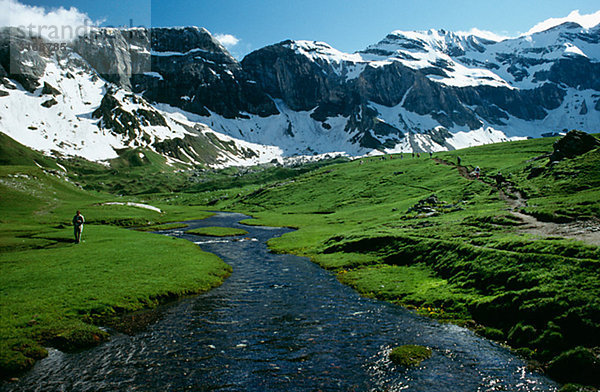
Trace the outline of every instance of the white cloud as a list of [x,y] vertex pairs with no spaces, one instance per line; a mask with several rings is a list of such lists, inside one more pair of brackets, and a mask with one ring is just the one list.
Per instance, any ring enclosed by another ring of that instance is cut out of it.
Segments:
[[215,35],[215,37],[222,45],[229,49],[230,48],[237,45],[240,41],[240,39],[239,39],[233,35],[229,34],[219,34]]
[[461,31],[457,34],[472,35],[490,40],[499,42],[505,39],[511,38],[511,37],[504,35],[498,34],[490,31],[482,30],[481,30],[477,28],[473,28],[468,31]]
[[44,7],[24,5],[17,0],[0,0],[0,9],[4,11],[0,15],[0,27],[9,26],[19,27],[23,30],[34,35],[39,35],[51,41],[70,41],[87,31],[89,27],[98,25],[98,22],[93,22],[87,14],[80,12],[77,8],[73,7],[66,9],[62,7],[53,9],[47,9]]
[[526,33],[523,35],[529,35],[534,33],[543,31],[567,22],[573,22],[577,23],[585,28],[590,28],[595,26],[600,23],[600,10],[592,14],[587,14],[581,15],[578,10],[573,10],[567,17],[559,18],[550,18],[544,21],[537,24]]

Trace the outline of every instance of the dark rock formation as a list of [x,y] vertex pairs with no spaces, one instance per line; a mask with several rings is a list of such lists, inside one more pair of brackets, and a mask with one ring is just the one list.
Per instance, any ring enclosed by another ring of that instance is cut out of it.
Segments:
[[[131,140],[135,139],[139,134],[143,134],[141,127],[140,117],[135,114],[124,109],[120,101],[113,95],[113,91],[109,90],[103,98],[99,107],[92,113],[92,118],[101,119],[99,125],[101,128],[108,129],[117,134],[124,135]],[[154,118],[161,115],[156,112],[151,117],[147,114],[141,117],[147,121],[147,117]],[[139,100],[134,94],[128,97],[133,100]],[[166,124],[163,117],[162,123]]]
[[76,40],[72,48],[85,59],[106,79],[129,90],[142,94],[151,101],[169,104],[200,115],[209,115],[209,110],[231,118],[239,116],[244,112],[265,116],[279,113],[274,104],[264,92],[257,88],[256,84],[246,78],[238,61],[231,56],[223,46],[204,29],[193,27],[184,28],[124,29],[106,29],[96,30]]
[[[28,91],[33,92],[39,85],[39,79],[43,74],[46,66],[46,62],[42,56],[47,55],[46,46],[43,45],[44,41],[38,38],[34,38],[26,37],[21,30],[11,28],[0,28],[0,64],[6,72],[8,77],[20,83]],[[34,48],[40,50],[25,50],[23,49]]]
[[299,54],[290,47],[293,41],[285,41],[278,44],[272,45],[251,53],[242,60],[242,65],[249,78],[257,82],[261,89],[271,96],[284,100],[291,109],[301,111],[308,111],[323,103],[336,107],[336,112],[347,111],[345,90],[342,85],[343,81],[333,70],[329,63],[312,61],[307,57]]
[[587,57],[579,56],[574,58],[560,59],[555,62],[548,71],[541,71],[536,73],[535,76],[538,80],[543,81],[547,80],[558,84],[563,83],[568,86],[579,89],[587,89],[600,90],[600,78],[596,77],[589,77],[592,75],[600,75],[600,63],[591,62]]
[[61,92],[48,83],[46,82],[45,81],[42,90],[42,94],[45,95],[52,95],[54,96],[61,95]]
[[127,89],[131,89],[131,79],[132,75],[149,72],[151,68],[150,59],[150,44],[148,31],[144,29],[130,29],[126,30],[111,28],[105,29],[92,29],[89,33],[79,37],[72,43],[73,50],[80,55],[105,79]]
[[49,108],[59,103],[53,98],[50,99],[41,103],[41,106],[46,107],[44,108]]
[[573,158],[583,154],[596,148],[600,147],[600,140],[584,132],[576,130],[573,130],[569,132],[562,138],[556,141],[553,146],[554,150],[550,157],[550,161],[557,161],[566,158]]

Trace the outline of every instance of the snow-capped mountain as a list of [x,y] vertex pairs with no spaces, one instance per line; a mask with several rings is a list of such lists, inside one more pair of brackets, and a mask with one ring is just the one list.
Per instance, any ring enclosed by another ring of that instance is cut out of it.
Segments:
[[[23,38],[14,31],[5,29],[0,34],[0,130],[20,143],[41,151],[67,156],[81,156],[94,161],[105,161],[117,157],[120,150],[145,147],[164,155],[169,163],[205,164],[213,166],[245,165],[269,162],[281,156],[281,149],[275,146],[258,145],[215,132],[204,124],[188,120],[185,116],[156,108],[141,95],[133,93],[129,82],[132,77],[155,77],[150,73],[144,74],[144,62],[136,59],[132,52],[142,58],[145,48],[123,42],[121,31],[114,29],[99,30],[81,39],[91,41],[92,36],[100,50],[87,52],[83,42],[76,42],[74,46],[80,53],[70,48],[50,53],[27,49],[33,46],[44,48],[29,38]],[[137,38],[143,40],[145,32],[135,31]],[[89,55],[89,61],[81,55]],[[104,71],[102,75],[97,70]]]
[[600,128],[600,69],[599,56],[600,26],[585,28],[572,21],[542,31],[512,39],[497,41],[472,35],[435,30],[423,32],[392,32],[380,42],[352,55],[339,52],[323,42],[287,41],[261,49],[248,55],[242,62],[245,70],[273,97],[281,99],[293,110],[312,110],[311,117],[326,124],[329,118],[346,118],[345,130],[354,134],[353,139],[359,146],[392,150],[418,149],[429,150],[452,148],[522,137],[538,137],[545,134],[575,128],[593,132]]
[[52,150],[97,160],[113,158],[117,149],[146,146],[175,160],[223,165],[266,162],[278,157],[338,152],[359,155],[374,152],[435,151],[527,137],[538,137],[575,128],[590,132],[600,131],[600,24],[587,22],[583,24],[571,15],[554,23],[545,23],[516,38],[493,39],[488,36],[435,30],[420,32],[393,31],[377,43],[353,54],[344,53],[323,42],[288,40],[256,50],[239,62],[205,29],[192,27],[174,28],[94,29],[57,53],[9,49],[20,42],[4,39],[0,49],[0,130],[27,145],[47,151]]

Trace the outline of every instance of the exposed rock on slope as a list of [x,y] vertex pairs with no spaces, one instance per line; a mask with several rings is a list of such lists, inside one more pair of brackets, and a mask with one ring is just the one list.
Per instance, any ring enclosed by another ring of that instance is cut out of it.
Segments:
[[197,114],[208,115],[210,110],[231,118],[246,112],[265,116],[278,113],[271,100],[252,83],[245,78],[240,65],[206,29],[192,27],[184,28],[120,29],[96,29],[89,34],[79,38],[73,45],[73,49],[89,62],[104,78],[134,92],[141,93],[149,100],[169,104]]
[[600,140],[584,132],[574,130],[567,133],[566,136],[556,141],[553,146],[554,150],[550,157],[550,161],[557,161],[566,158],[572,158],[583,154],[596,148],[600,147]]

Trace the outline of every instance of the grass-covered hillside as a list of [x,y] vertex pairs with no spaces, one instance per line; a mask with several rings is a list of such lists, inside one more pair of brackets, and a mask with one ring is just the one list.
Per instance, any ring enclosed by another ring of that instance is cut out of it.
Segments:
[[[306,255],[322,266],[337,272],[340,280],[364,294],[412,307],[429,316],[466,324],[492,339],[507,342],[525,356],[545,363],[550,374],[560,381],[573,381],[600,385],[598,355],[600,344],[600,249],[597,243],[600,225],[600,148],[573,158],[550,163],[548,156],[556,139],[539,139],[485,146],[415,158],[408,154],[363,159],[326,167],[285,182],[267,185],[242,194],[225,196],[216,207],[249,212],[257,218],[247,223],[289,226],[300,229],[270,241],[270,247],[276,251]],[[582,230],[592,234],[583,242],[578,240]],[[476,179],[473,172],[478,165],[481,169],[481,179]]]
[[[125,202],[129,200],[107,194],[85,191],[68,180],[68,173],[54,161],[9,140],[1,140],[4,147],[0,176],[0,374],[6,376],[31,366],[36,359],[46,355],[45,346],[52,346],[67,350],[95,344],[107,338],[107,334],[96,327],[125,312],[152,306],[169,297],[204,291],[221,283],[232,270],[217,257],[202,251],[191,242],[127,229],[126,227],[176,220],[202,218],[211,215],[194,207],[173,207],[163,204],[155,205],[164,212],[123,205],[104,205],[105,202]],[[74,244],[71,220],[76,210],[81,210],[86,220],[83,232],[83,242]]]

